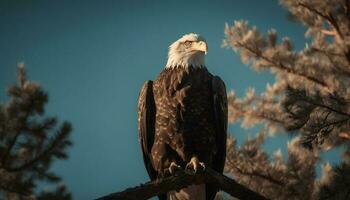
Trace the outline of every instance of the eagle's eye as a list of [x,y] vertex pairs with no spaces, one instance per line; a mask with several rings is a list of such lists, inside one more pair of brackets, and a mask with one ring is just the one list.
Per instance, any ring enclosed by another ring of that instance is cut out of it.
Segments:
[[192,43],[192,41],[187,41],[184,43],[186,48],[188,48]]

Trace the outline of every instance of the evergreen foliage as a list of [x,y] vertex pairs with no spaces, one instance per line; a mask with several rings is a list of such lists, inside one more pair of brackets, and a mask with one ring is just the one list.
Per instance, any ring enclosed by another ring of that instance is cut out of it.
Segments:
[[[0,105],[0,199],[19,200],[35,199],[66,200],[71,199],[71,196],[62,183],[60,177],[50,170],[51,165],[54,160],[58,160],[67,159],[67,147],[72,145],[70,140],[71,126],[69,122],[64,122],[58,126],[56,117],[44,117],[44,107],[48,100],[48,94],[44,92],[39,84],[27,80],[24,67],[22,64],[18,69],[18,83],[8,88],[9,101]],[[55,184],[58,187],[53,191],[48,191],[38,192],[38,182]]]
[[[238,147],[234,138],[228,139],[228,149],[226,171],[234,177],[241,183],[271,199],[350,199],[350,178],[349,174],[350,132],[350,0],[280,0],[281,4],[289,10],[289,18],[307,27],[305,34],[309,41],[302,50],[295,50],[291,41],[288,37],[278,38],[277,31],[272,29],[265,34],[259,32],[255,26],[251,26],[245,21],[236,21],[232,26],[226,25],[223,46],[231,48],[240,55],[242,62],[251,66],[255,71],[268,70],[275,75],[275,83],[267,86],[262,94],[257,94],[250,88],[244,98],[237,97],[233,91],[229,95],[229,123],[240,122],[243,127],[250,127],[262,125],[261,131],[256,138],[247,140],[243,145]],[[262,150],[262,145],[266,137],[285,133],[293,135],[294,139],[287,144],[288,156],[286,160],[279,150],[272,157]],[[346,148],[340,165],[331,167],[328,163],[323,163],[323,176],[317,179],[315,169],[320,159],[320,153],[341,146]]]

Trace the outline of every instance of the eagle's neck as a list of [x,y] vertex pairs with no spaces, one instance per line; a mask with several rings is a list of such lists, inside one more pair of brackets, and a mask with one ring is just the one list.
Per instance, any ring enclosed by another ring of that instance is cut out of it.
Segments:
[[202,52],[198,52],[183,54],[176,52],[174,52],[170,51],[168,55],[168,60],[166,66],[168,69],[181,67],[186,68],[192,67],[199,68],[204,68],[205,66],[204,57],[204,53]]

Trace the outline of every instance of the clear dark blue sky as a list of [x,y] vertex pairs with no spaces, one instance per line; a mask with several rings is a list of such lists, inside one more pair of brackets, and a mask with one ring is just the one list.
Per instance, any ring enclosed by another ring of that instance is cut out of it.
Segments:
[[[74,145],[69,151],[70,157],[68,161],[55,162],[53,169],[63,176],[65,182],[73,193],[74,199],[89,199],[144,182],[148,179],[143,164],[137,137],[137,100],[140,87],[146,79],[154,79],[166,63],[167,49],[170,44],[184,34],[191,32],[199,33],[206,38],[210,48],[205,61],[210,71],[222,77],[228,88],[242,95],[250,85],[262,91],[267,82],[273,82],[273,77],[267,73],[257,74],[241,63],[232,50],[220,48],[224,35],[224,22],[232,24],[234,20],[245,19],[264,31],[274,27],[281,36],[290,36],[298,48],[304,46],[303,27],[287,21],[285,11],[275,0],[185,1],[97,1],[54,1],[0,0],[0,101],[6,100],[4,87],[15,82],[16,63],[25,62],[29,77],[41,83],[50,96],[46,114],[56,115],[62,120],[69,120],[73,125],[73,138]],[[267,142],[266,149],[272,151],[284,145],[285,137]],[[230,131],[241,140],[247,136],[247,132],[255,132],[242,130],[237,126],[230,126]]]

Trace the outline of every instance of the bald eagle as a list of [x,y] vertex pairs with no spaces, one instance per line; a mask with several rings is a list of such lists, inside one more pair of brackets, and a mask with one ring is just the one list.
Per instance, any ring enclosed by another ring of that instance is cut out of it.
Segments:
[[[165,68],[154,81],[146,81],[141,90],[138,105],[138,118],[139,140],[143,154],[144,164],[149,175],[152,180],[168,175],[173,175],[178,169],[191,169],[195,171],[208,167],[222,173],[224,166],[226,154],[227,124],[227,99],[225,85],[220,78],[209,73],[204,63],[204,57],[208,50],[206,40],[199,35],[192,33],[184,36],[169,46],[168,60]],[[214,199],[218,189],[209,184],[189,186],[178,191],[171,191],[158,197],[161,200],[210,200]]]

